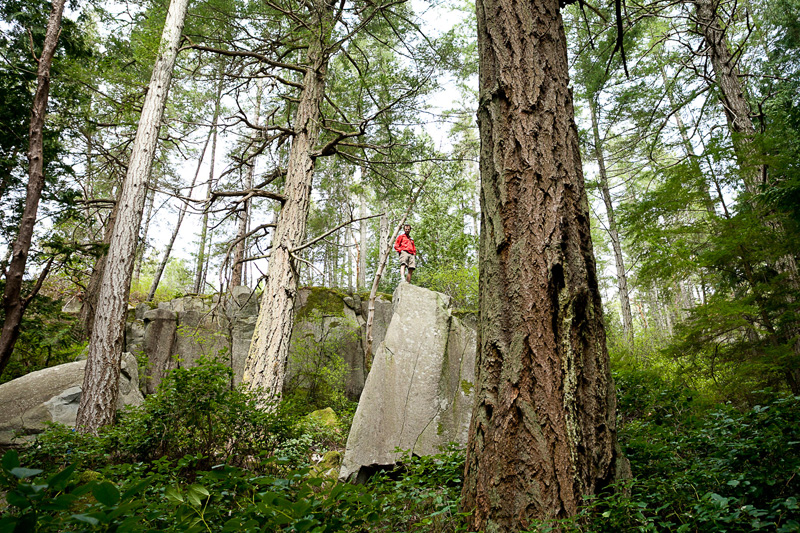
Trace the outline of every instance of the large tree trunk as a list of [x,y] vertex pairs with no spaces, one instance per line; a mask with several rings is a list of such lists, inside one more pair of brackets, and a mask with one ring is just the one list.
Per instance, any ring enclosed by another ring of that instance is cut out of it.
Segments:
[[158,141],[158,136],[189,0],[171,0],[162,34],[158,56],[151,77],[118,206],[117,218],[111,239],[98,300],[97,310],[91,337],[80,405],[76,424],[81,431],[95,433],[103,426],[113,422],[118,392],[118,382],[126,311],[138,231],[141,224],[147,185]]
[[[267,399],[278,397],[282,391],[294,316],[294,303],[298,281],[296,267],[291,251],[301,244],[305,235],[315,163],[312,152],[320,134],[320,106],[324,99],[328,57],[320,47],[320,42],[316,41],[308,50],[309,66],[305,73],[294,124],[295,133],[292,142],[284,190],[285,202],[278,216],[278,220],[273,237],[265,288],[262,297],[260,309],[245,367],[243,380],[250,390],[260,391]],[[317,10],[321,17],[330,16],[328,4]],[[326,20],[323,25],[330,27]]]
[[477,2],[480,77],[479,126],[481,137],[481,177],[480,300],[475,407],[470,425],[462,503],[464,511],[472,511],[471,531],[493,532],[525,530],[532,519],[562,519],[576,513],[585,496],[595,494],[614,480],[616,460],[615,394],[610,373],[601,306],[590,234],[589,215],[568,78],[566,45],[558,1],[520,2],[513,0],[482,0]]
[[617,228],[612,199],[609,186],[602,141],[599,132],[597,113],[597,105],[594,97],[590,97],[590,106],[594,143],[595,154],[598,164],[601,189],[608,222],[608,232],[614,253],[620,303],[623,320],[624,334],[629,345],[633,344],[633,325],[626,271],[622,251],[621,242]]
[[[38,60],[37,87],[33,101],[29,130],[28,173],[29,180],[27,185],[26,200],[17,237],[12,246],[12,254],[8,269],[5,273],[6,280],[3,297],[4,320],[0,337],[0,375],[3,372],[10,358],[19,335],[22,317],[35,292],[24,298],[21,295],[22,285],[42,191],[45,183],[43,153],[43,133],[50,86],[50,70],[60,30],[65,0],[53,0],[41,56]],[[42,283],[37,283],[36,287],[40,287]]]
[[721,102],[733,139],[734,148],[739,165],[743,172],[743,179],[746,190],[751,193],[757,192],[758,186],[764,183],[766,177],[763,165],[753,168],[751,161],[753,154],[753,147],[752,143],[755,131],[751,116],[750,106],[745,96],[743,85],[736,67],[737,62],[729,46],[725,31],[722,27],[717,12],[719,0],[695,0],[697,30],[702,36],[706,45],[706,54],[712,64],[720,95]]

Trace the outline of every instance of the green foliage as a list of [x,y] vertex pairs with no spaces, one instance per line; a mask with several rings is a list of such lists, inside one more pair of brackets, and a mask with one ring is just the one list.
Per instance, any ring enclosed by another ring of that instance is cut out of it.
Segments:
[[[75,360],[79,356],[85,345],[81,341],[81,334],[75,317],[61,312],[63,302],[40,293],[30,304],[22,319],[20,327],[20,336],[7,366],[0,379],[1,384],[34,371]],[[30,288],[31,282],[26,282],[23,286],[23,292]],[[3,279],[0,283],[0,292],[4,287],[5,283]],[[5,316],[0,308],[0,321]]]
[[444,267],[437,269],[424,269],[419,275],[415,275],[415,283],[421,286],[451,296],[451,308],[478,311],[478,266],[469,267]]
[[257,461],[260,455],[271,456],[288,439],[296,435],[285,405],[262,405],[256,396],[238,387],[232,387],[232,375],[229,367],[217,360],[203,358],[196,367],[176,369],[167,374],[156,393],[147,397],[141,407],[129,407],[121,412],[116,425],[106,428],[99,438],[91,438],[64,428],[57,427],[39,436],[35,444],[27,450],[28,460],[41,464],[47,463],[57,465],[75,461],[85,468],[100,468],[108,462],[151,461],[162,458],[169,461],[186,461],[185,468],[200,469],[221,463],[244,464]]
[[201,466],[227,462],[245,462],[248,456],[272,452],[280,441],[291,435],[291,426],[280,405],[266,406],[260,405],[256,397],[237,387],[232,387],[232,372],[228,366],[218,360],[202,358],[197,366],[190,368],[177,368],[166,375],[156,394],[147,397],[141,407],[123,411],[121,421],[109,431],[108,437],[114,441],[118,452],[143,461],[161,457],[176,459],[186,456],[201,456]]
[[285,397],[305,405],[306,412],[329,407],[337,411],[347,407],[349,402],[345,394],[345,383],[349,368],[341,354],[345,346],[357,344],[360,330],[356,323],[344,317],[342,300],[331,291],[320,289],[312,289],[305,307],[306,311],[295,326],[292,337],[291,350],[285,384]]
[[381,531],[408,531],[445,532],[466,531],[465,514],[459,512],[462,478],[464,467],[464,451],[455,445],[451,444],[435,455],[419,457],[406,452],[406,456],[397,470],[378,472],[370,481],[370,485],[376,493],[385,498],[382,514],[382,520],[377,529]]
[[74,464],[46,478],[41,470],[21,467],[15,450],[3,456],[0,489],[6,493],[7,511],[0,521],[0,531],[24,531],[57,532],[68,530],[89,531],[162,531],[167,532],[206,531],[306,531],[322,532],[359,531],[378,518],[381,503],[361,487],[338,483],[324,488],[324,480],[308,476],[308,470],[295,470],[282,477],[260,475],[226,465],[198,472],[193,482],[175,482],[159,471],[146,475],[135,469],[128,470],[126,479],[119,483],[98,479],[86,482],[76,475]]

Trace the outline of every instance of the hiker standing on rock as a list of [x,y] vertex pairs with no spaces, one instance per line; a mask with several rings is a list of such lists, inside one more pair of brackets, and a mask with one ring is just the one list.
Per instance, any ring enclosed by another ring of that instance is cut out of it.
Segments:
[[416,251],[413,239],[410,238],[411,227],[408,223],[403,226],[404,233],[399,235],[395,243],[394,248],[399,254],[400,264],[401,279],[410,283],[413,272],[416,267],[415,261]]

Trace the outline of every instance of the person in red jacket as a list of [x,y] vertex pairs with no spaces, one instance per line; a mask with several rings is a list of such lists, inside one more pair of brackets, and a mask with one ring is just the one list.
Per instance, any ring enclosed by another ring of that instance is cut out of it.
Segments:
[[401,279],[410,283],[413,272],[416,267],[415,261],[416,251],[413,239],[410,238],[411,227],[408,223],[403,226],[404,233],[399,235],[395,243],[394,248],[399,254],[400,260]]

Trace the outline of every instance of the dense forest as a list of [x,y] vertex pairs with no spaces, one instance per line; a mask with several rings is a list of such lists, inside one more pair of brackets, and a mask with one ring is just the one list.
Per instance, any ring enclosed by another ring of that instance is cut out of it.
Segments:
[[[777,531],[800,531],[800,0],[442,1],[354,0],[116,0],[109,2],[2,0],[0,4],[0,287],[0,385],[56,364],[87,360],[75,428],[55,424],[4,452],[0,474],[0,531]],[[473,316],[477,329],[476,379],[469,441],[379,472],[363,485],[337,481],[336,458],[344,449],[357,404],[344,394],[341,371],[318,367],[313,392],[285,384],[299,289],[321,286],[365,303],[365,369],[374,355],[372,331],[376,297],[387,298],[402,283],[392,247],[404,224],[410,224],[418,253],[412,283],[449,296],[455,313]],[[188,294],[221,301],[243,285],[261,301],[241,384],[235,386],[223,352],[194,367],[176,368],[139,407],[116,410],[126,320],[138,304],[153,307]]]

